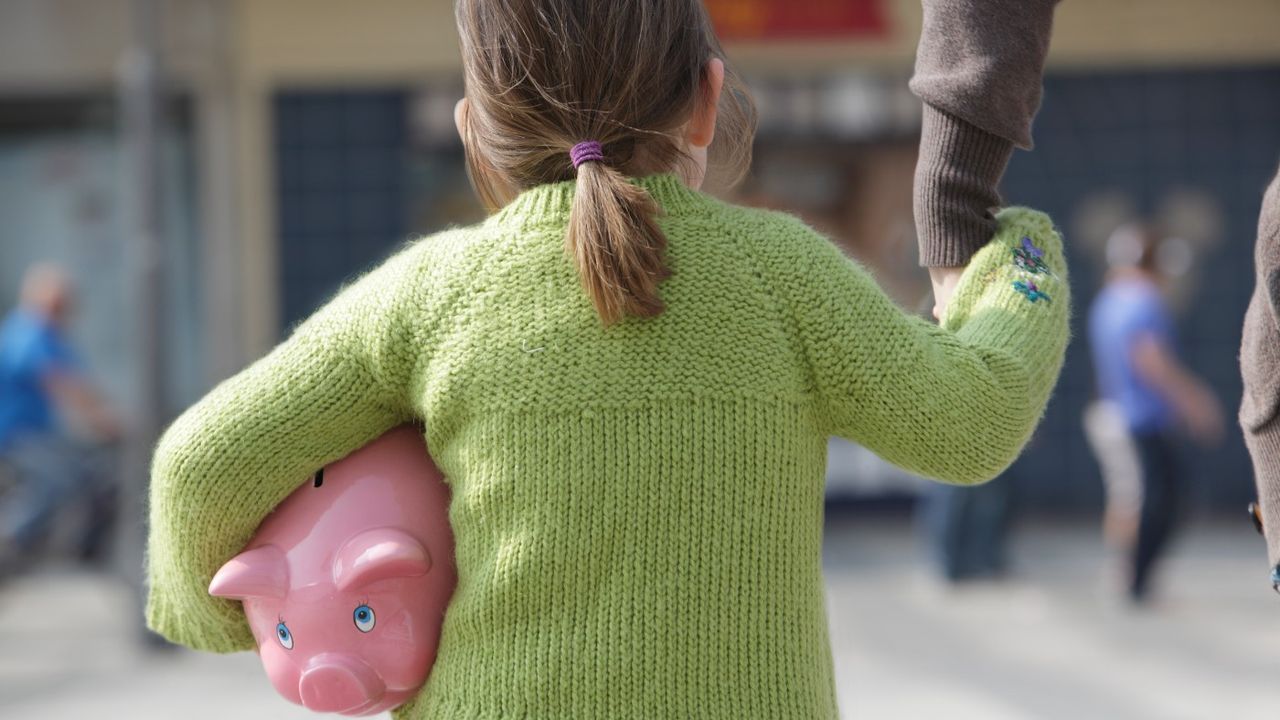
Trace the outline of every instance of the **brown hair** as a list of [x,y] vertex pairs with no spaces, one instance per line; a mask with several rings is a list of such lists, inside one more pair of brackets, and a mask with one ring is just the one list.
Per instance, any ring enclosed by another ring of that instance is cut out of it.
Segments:
[[[691,159],[684,153],[681,130],[710,88],[704,74],[709,61],[724,56],[701,0],[457,0],[456,13],[461,40],[468,105],[462,123],[469,173],[479,195],[492,210],[504,205],[521,189],[575,178],[569,151],[581,141],[599,141],[606,160],[584,162],[578,169],[566,245],[602,321],[608,326],[626,316],[654,317],[664,311],[657,287],[670,273],[665,261],[666,239],[655,221],[660,209],[646,191],[626,179],[672,170]],[[738,182],[749,167],[756,120],[754,107],[741,81],[727,67],[715,141],[710,148],[710,165],[728,172],[727,183]]]

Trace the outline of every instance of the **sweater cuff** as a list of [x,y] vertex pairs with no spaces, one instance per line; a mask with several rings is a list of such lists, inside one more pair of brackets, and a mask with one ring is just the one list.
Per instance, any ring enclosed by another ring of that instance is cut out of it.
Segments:
[[998,186],[1013,152],[1014,143],[986,132],[953,115],[925,103],[920,150],[915,179],[914,213],[920,247],[920,265],[928,267],[961,267],[994,236],[997,225],[992,210],[1001,204]]
[[171,642],[197,650],[218,653],[231,653],[255,649],[257,645],[239,601],[211,599],[219,608],[223,617],[213,618],[201,612],[203,608],[185,609],[179,604],[169,600],[153,589],[148,594],[145,610],[145,618],[147,627]]
[[1244,431],[1244,438],[1252,459],[1255,472],[1262,525],[1267,546],[1268,565],[1273,568],[1280,564],[1280,418],[1260,428]]

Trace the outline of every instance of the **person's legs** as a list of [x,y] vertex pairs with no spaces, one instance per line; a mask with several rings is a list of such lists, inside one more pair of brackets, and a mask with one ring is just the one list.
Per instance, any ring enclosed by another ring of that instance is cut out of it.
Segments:
[[971,539],[972,553],[972,563],[975,574],[987,577],[1003,575],[1007,569],[1006,545],[1011,518],[1013,477],[1007,472],[984,485],[967,489],[972,495],[968,535]]
[[1086,437],[1099,465],[1105,492],[1105,506],[1103,528],[1104,538],[1111,549],[1126,557],[1133,555],[1142,503],[1142,467],[1139,453],[1121,409],[1109,401],[1095,401],[1085,409],[1083,424]]
[[1134,435],[1141,461],[1143,484],[1143,495],[1137,540],[1134,551],[1131,581],[1129,591],[1132,600],[1140,602],[1147,598],[1150,588],[1150,579],[1157,561],[1166,547],[1171,536],[1178,507],[1180,490],[1177,466],[1173,445],[1167,436],[1159,432]]
[[970,532],[972,508],[971,488],[966,488],[939,484],[929,488],[925,499],[924,520],[939,568],[946,580],[953,582],[969,579],[974,573]]

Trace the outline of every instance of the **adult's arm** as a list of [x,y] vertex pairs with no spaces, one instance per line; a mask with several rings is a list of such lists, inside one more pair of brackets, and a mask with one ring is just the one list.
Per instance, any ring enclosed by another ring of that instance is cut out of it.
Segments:
[[1054,10],[1058,0],[923,0],[924,20],[911,90],[924,101],[923,128],[915,183],[914,210],[923,267],[961,267],[995,235],[996,223],[992,210],[1000,205],[998,186],[1015,146],[1031,149],[1031,124],[1041,102],[1043,66],[1049,45]]
[[1264,198],[1256,249],[1256,287],[1246,316],[1240,360],[1245,390],[1240,415],[1246,443],[1252,458],[1271,567],[1280,565],[1280,175],[1276,176]]
[[86,426],[99,440],[112,441],[119,439],[122,431],[120,421],[110,407],[106,399],[88,379],[78,372],[61,370],[47,371],[42,379],[46,391],[53,397],[58,408],[68,417]]
[[1136,372],[1147,385],[1153,388],[1171,404],[1181,421],[1197,440],[1207,444],[1220,442],[1224,429],[1221,404],[1208,386],[1178,360],[1175,353],[1164,340],[1151,332],[1140,336],[1134,341],[1130,349],[1132,361]]

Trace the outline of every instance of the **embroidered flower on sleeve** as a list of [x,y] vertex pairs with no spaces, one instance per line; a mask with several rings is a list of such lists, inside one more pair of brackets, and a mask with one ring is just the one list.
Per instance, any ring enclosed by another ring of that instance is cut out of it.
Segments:
[[1034,275],[1045,274],[1053,274],[1043,260],[1044,254],[1043,250],[1035,246],[1030,238],[1023,236],[1021,247],[1013,249],[1014,263],[1019,269]]
[[1026,280],[1018,280],[1013,283],[1014,289],[1026,297],[1033,304],[1043,299],[1047,303],[1051,303],[1051,299],[1049,295],[1042,291],[1033,280],[1028,279]]

